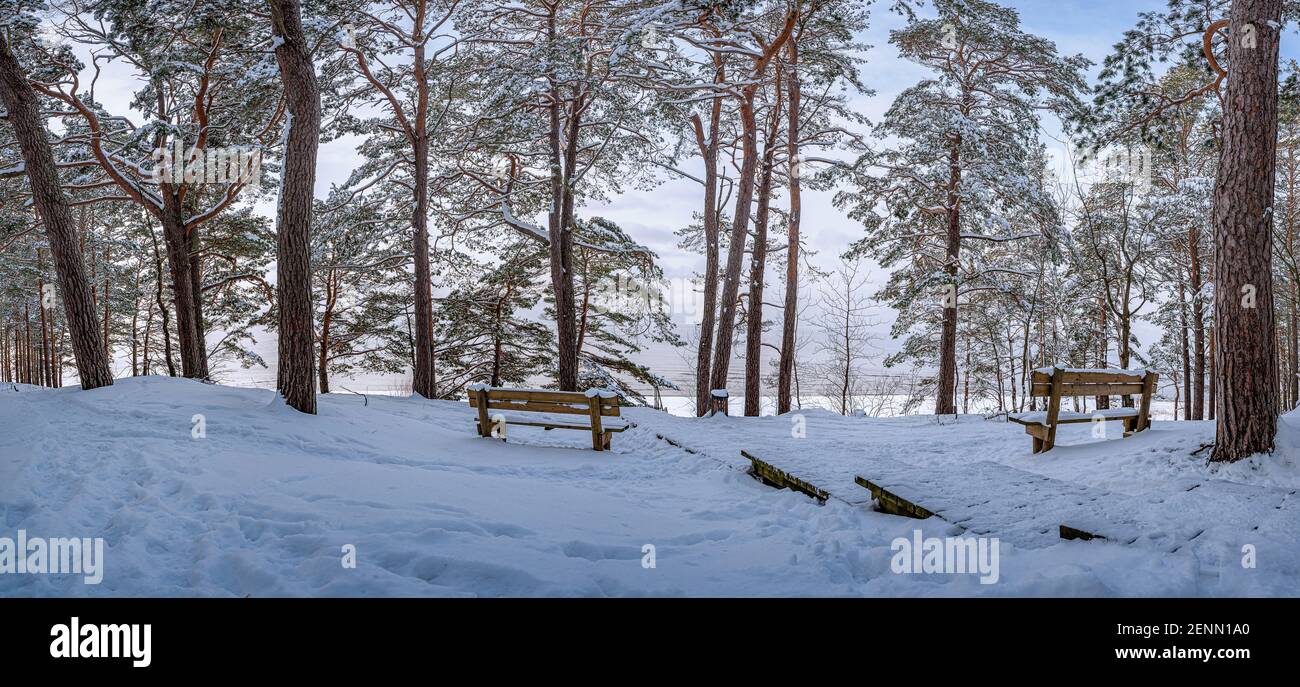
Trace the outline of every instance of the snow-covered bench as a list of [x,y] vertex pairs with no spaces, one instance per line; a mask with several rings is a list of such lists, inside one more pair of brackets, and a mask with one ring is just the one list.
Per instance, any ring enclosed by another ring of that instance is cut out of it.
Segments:
[[[524,426],[542,427],[546,430],[561,429],[591,431],[594,451],[611,449],[612,434],[626,430],[626,425],[605,426],[601,418],[621,416],[618,396],[615,392],[602,389],[592,389],[585,392],[495,388],[485,384],[472,384],[467,387],[470,407],[478,409],[477,426],[480,437],[492,437],[494,422]],[[544,419],[536,421],[511,419],[499,414],[489,413],[490,410],[588,416],[588,424],[569,423]]]
[[[1031,397],[1048,399],[1046,411],[1012,414],[1008,420],[1025,426],[1027,432],[1033,439],[1033,454],[1044,452],[1054,447],[1057,427],[1063,424],[1112,421],[1123,421],[1125,437],[1148,428],[1151,398],[1156,385],[1157,373],[1147,370],[1138,371],[1119,369],[1081,369],[1049,367],[1032,371]],[[1092,413],[1061,412],[1060,407],[1062,397],[1080,397],[1141,394],[1139,406],[1097,410]]]

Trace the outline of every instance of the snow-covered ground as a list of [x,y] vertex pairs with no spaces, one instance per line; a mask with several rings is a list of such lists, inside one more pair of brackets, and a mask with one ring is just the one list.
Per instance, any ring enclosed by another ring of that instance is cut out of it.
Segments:
[[[1102,541],[1062,541],[1041,549],[1001,545],[999,582],[983,586],[973,574],[894,574],[891,542],[920,528],[927,537],[958,533],[950,524],[885,515],[831,498],[824,506],[805,496],[764,486],[748,475],[738,451],[796,451],[867,465],[873,455],[923,467],[959,466],[986,460],[1143,500],[1191,478],[1269,503],[1300,488],[1300,415],[1283,418],[1277,454],[1223,467],[1207,465],[1200,446],[1212,437],[1213,423],[1157,422],[1152,430],[1129,439],[1096,442],[1085,425],[1062,429],[1057,450],[1035,457],[1021,427],[970,416],[942,425],[932,417],[844,418],[820,411],[805,412],[806,436],[795,440],[790,417],[690,419],[639,408],[624,413],[636,426],[614,437],[614,452],[592,452],[589,434],[510,427],[508,443],[477,437],[468,404],[381,396],[324,395],[316,418],[286,409],[268,392],[156,377],[125,379],[98,391],[0,386],[0,537],[103,537],[105,544],[103,582],[87,586],[80,575],[0,574],[0,595],[405,595],[1300,595],[1300,517],[1290,508],[1264,525],[1225,519],[1203,538],[1174,552]],[[1256,567],[1242,567],[1241,546],[1258,547]],[[356,547],[356,568],[341,564],[347,545]],[[645,545],[654,546],[655,567],[643,567]]]

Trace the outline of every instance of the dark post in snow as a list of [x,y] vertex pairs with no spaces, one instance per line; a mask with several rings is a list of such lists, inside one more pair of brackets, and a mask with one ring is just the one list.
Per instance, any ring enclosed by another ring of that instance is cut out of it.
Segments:
[[78,245],[77,231],[68,202],[61,189],[51,147],[40,119],[37,97],[27,82],[23,69],[11,51],[4,34],[0,31],[0,96],[22,153],[37,215],[43,223],[55,265],[75,360],[82,388],[89,389],[111,385],[113,381],[110,363],[99,335],[99,326],[92,290]]
[[290,406],[304,413],[316,414],[313,343],[314,335],[310,263],[310,234],[315,175],[321,116],[319,90],[309,48],[303,32],[298,0],[269,0],[277,44],[275,51],[283,82],[289,115],[284,165],[277,221],[277,294],[279,310],[279,334],[277,388]]
[[1271,266],[1275,155],[1276,150],[1278,69],[1282,0],[1234,0],[1230,17],[1227,90],[1223,118],[1223,145],[1214,196],[1215,268],[1215,369],[1218,384],[1216,404],[1216,440],[1213,461],[1233,461],[1273,450],[1277,423],[1278,375]]

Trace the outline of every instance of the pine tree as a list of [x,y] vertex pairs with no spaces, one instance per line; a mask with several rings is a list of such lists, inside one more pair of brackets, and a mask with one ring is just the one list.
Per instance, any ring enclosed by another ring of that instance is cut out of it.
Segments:
[[[904,281],[897,272],[891,281],[896,307],[914,308],[923,297],[942,312],[936,356],[938,367],[936,414],[955,414],[959,305],[964,296],[983,287],[981,281],[998,267],[979,265],[974,273],[963,274],[964,248],[977,241],[989,244],[1033,238],[1040,231],[1013,231],[1009,218],[1021,213],[1042,223],[1054,212],[1042,185],[1036,134],[1038,110],[1066,111],[1076,107],[1075,95],[1083,86],[1081,71],[1088,63],[1080,56],[1060,57],[1053,43],[1021,31],[1017,12],[982,0],[937,0],[935,19],[915,19],[890,37],[902,56],[932,70],[935,76],[901,92],[875,131],[878,138],[899,138],[899,146],[863,154],[851,176],[859,190],[837,196],[837,203],[867,225],[868,235],[851,249],[851,255],[870,254],[886,266],[906,260],[912,277]],[[913,317],[900,317],[895,333],[906,331]],[[911,345],[908,353],[928,353],[932,346]],[[880,212],[877,203],[884,203],[888,212]]]
[[[333,89],[342,96],[335,106],[344,112],[342,131],[363,131],[371,135],[370,152],[380,154],[368,161],[372,178],[399,183],[410,193],[411,252],[413,259],[415,344],[412,365],[412,392],[431,399],[437,396],[429,222],[431,211],[430,196],[437,181],[431,173],[431,159],[446,112],[455,97],[445,64],[454,59],[458,46],[472,42],[473,35],[456,35],[458,14],[463,12],[460,0],[416,0],[410,3],[388,1],[355,3],[341,12],[347,19],[341,35],[341,62],[348,72]],[[356,104],[375,107],[384,114],[362,124],[345,111]],[[354,175],[354,180],[366,179],[366,175]]]
[[493,386],[523,386],[533,377],[552,374],[552,334],[545,325],[529,318],[528,313],[538,306],[543,296],[541,276],[546,273],[546,255],[532,242],[516,239],[503,254],[505,260],[495,265],[478,264],[464,276],[456,279],[450,292],[442,298],[436,312],[444,380],[443,390],[447,397],[460,396],[468,383],[485,382]]
[[313,349],[314,324],[311,287],[310,244],[315,176],[321,124],[321,104],[311,47],[304,29],[298,0],[270,0],[275,51],[283,83],[288,114],[285,124],[284,166],[277,212],[277,303],[279,311],[279,331],[277,388],[289,406],[308,414],[316,414],[316,384]]
[[[1216,442],[1212,460],[1230,462],[1273,451],[1278,409],[1278,367],[1272,269],[1275,173],[1278,120],[1278,64],[1283,0],[1234,0],[1230,14],[1228,60],[1232,72],[1227,80],[1223,119],[1223,147],[1214,193],[1215,271],[1215,365],[1217,377]],[[1255,40],[1248,41],[1243,37],[1248,31]]]
[[[61,301],[69,326],[81,386],[87,390],[112,384],[113,375],[100,332],[98,316],[94,309],[92,287],[87,278],[85,265],[78,249],[77,231],[67,199],[62,190],[55,160],[40,113],[40,101],[28,81],[29,70],[22,66],[0,29],[0,102],[4,103],[7,120],[21,151],[35,210],[43,226],[57,270]],[[21,27],[24,15],[7,18],[5,28]]]
[[409,242],[401,235],[409,233],[409,218],[400,213],[388,214],[385,201],[337,189],[327,201],[317,201],[312,239],[313,245],[312,264],[316,311],[317,385],[321,394],[332,392],[331,376],[346,376],[358,371],[399,374],[408,364],[410,345],[405,331],[399,326],[401,312],[410,298],[411,285],[404,268],[411,263],[410,255],[401,249]]

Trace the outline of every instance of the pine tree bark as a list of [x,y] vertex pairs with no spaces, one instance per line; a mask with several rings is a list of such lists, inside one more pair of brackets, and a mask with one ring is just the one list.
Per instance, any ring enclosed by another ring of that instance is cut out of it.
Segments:
[[[696,414],[701,417],[708,413],[711,402],[711,358],[717,308],[719,258],[718,157],[722,103],[722,99],[716,96],[711,103],[709,128],[707,134],[698,115],[692,118],[697,142],[705,167],[705,189],[703,219],[706,263],[703,287],[703,297],[696,365]],[[724,83],[726,78],[725,64],[720,57],[715,56],[715,83]]]
[[1207,420],[1215,420],[1216,388],[1217,379],[1216,368],[1214,330],[1214,326],[1210,326],[1208,336],[1208,354],[1209,360],[1207,392]]
[[332,324],[337,301],[336,271],[330,268],[325,281],[325,301],[322,316],[318,346],[319,354],[317,363],[318,389],[320,394],[330,394],[330,388],[328,371],[329,349],[333,345],[332,332]]
[[1205,402],[1206,358],[1204,301],[1201,293],[1203,285],[1199,246],[1200,236],[1199,228],[1193,224],[1188,233],[1189,261],[1189,283],[1192,306],[1192,345],[1194,357],[1192,392],[1188,399],[1188,406],[1191,411],[1190,419],[1202,421],[1205,417]]
[[1295,408],[1300,395],[1300,379],[1297,375],[1300,371],[1300,314],[1297,310],[1296,300],[1290,302],[1288,343],[1289,341],[1287,387],[1289,391],[1287,400],[1286,411]]
[[320,95],[309,45],[303,32],[299,0],[269,0],[275,35],[282,39],[275,51],[284,86],[289,116],[279,213],[277,221],[277,297],[279,309],[279,335],[277,387],[288,405],[304,413],[316,414],[313,344],[314,334],[310,262],[310,232],[321,115]]
[[739,117],[742,129],[742,141],[743,159],[737,185],[737,195],[726,268],[720,297],[717,335],[712,363],[711,390],[725,390],[727,386],[735,332],[736,312],[744,250],[748,235],[758,164],[757,127],[755,107],[756,91],[770,61],[782,49],[792,33],[797,14],[788,12],[783,29],[755,63],[751,78],[755,83],[744,88],[739,99]]
[[747,91],[740,104],[740,117],[742,128],[743,159],[737,183],[737,196],[728,250],[728,256],[720,298],[717,335],[713,357],[713,367],[710,380],[710,391],[727,389],[735,325],[737,304],[743,257],[748,236],[758,159],[756,114],[754,92]]
[[798,266],[800,255],[801,190],[800,169],[799,122],[801,102],[801,86],[798,73],[798,41],[793,39],[789,42],[787,57],[789,70],[787,86],[788,94],[787,146],[789,186],[789,204],[787,257],[783,314],[782,339],[778,369],[777,414],[783,414],[791,411],[791,387],[794,368],[798,309]]
[[164,193],[163,233],[176,316],[176,332],[179,348],[182,376],[188,378],[203,379],[203,361],[206,357],[204,344],[198,333],[196,294],[192,275],[193,263],[189,258],[191,243],[174,193]]
[[[186,249],[190,264],[188,272],[190,281],[189,288],[192,294],[191,300],[193,311],[192,316],[195,332],[193,353],[196,379],[209,380],[210,376],[206,343],[206,328],[204,317],[202,294],[203,261],[200,254],[199,231],[197,226],[186,224]],[[186,216],[192,216],[192,208],[186,211]],[[189,197],[194,198],[192,192]]]
[[[1108,328],[1108,311],[1105,296],[1098,296],[1098,312],[1099,344],[1097,354],[1097,367],[1104,369],[1109,367],[1108,358],[1108,352],[1109,344],[1107,336]],[[1108,395],[1096,396],[1096,409],[1101,410],[1110,408],[1110,399]],[[1107,284],[1101,284],[1102,289],[1108,288]]]
[[[1213,461],[1230,462],[1273,451],[1276,426],[1278,360],[1275,351],[1275,319],[1272,285],[1272,219],[1276,157],[1278,69],[1282,0],[1234,0],[1230,14],[1229,73],[1223,119],[1223,144],[1214,195],[1215,263],[1215,322],[1216,440]],[[1249,33],[1254,40],[1243,39]]]
[[43,223],[56,268],[64,310],[71,334],[74,356],[82,388],[87,390],[112,384],[112,371],[100,339],[98,318],[93,303],[92,287],[87,278],[85,266],[77,246],[77,233],[70,206],[61,188],[51,148],[41,121],[38,100],[27,81],[24,70],[12,53],[4,35],[0,33],[0,99],[4,104],[26,166],[36,212]]
[[960,150],[962,138],[959,134],[953,134],[950,141],[949,162],[949,179],[946,196],[946,250],[944,272],[948,281],[948,291],[944,296],[941,328],[939,377],[937,381],[935,415],[954,415],[957,411],[955,403],[957,368],[956,356],[958,311],[958,273],[961,245],[960,220],[960,196],[958,192],[961,181],[961,166]]
[[163,278],[163,262],[160,252],[157,237],[151,233],[153,244],[153,252],[155,260],[156,277],[155,284],[155,301],[160,313],[161,323],[161,334],[163,338],[165,363],[170,377],[177,377],[173,357],[172,339],[170,323],[170,315],[163,298],[164,291]]
[[[718,120],[715,114],[707,146],[702,142],[705,168],[705,190],[703,223],[706,259],[705,271],[703,281],[703,294],[696,365],[696,414],[701,417],[709,411],[711,384],[710,380],[712,348],[716,321],[719,263],[719,239],[717,206],[718,176],[717,172]],[[715,104],[714,113],[720,112],[720,106]]]
[[749,274],[749,290],[746,335],[744,416],[759,416],[761,406],[761,359],[763,327],[763,298],[765,289],[768,227],[778,133],[783,106],[782,73],[778,65],[774,89],[777,95],[766,137],[757,191],[758,203],[754,225],[754,237]]
[[[1293,268],[1288,275],[1291,287],[1287,333],[1287,366],[1284,386],[1286,399],[1285,410],[1294,409],[1300,396],[1300,360],[1300,315],[1297,309],[1296,274]],[[1287,157],[1287,183],[1286,234],[1287,254],[1294,257],[1296,253],[1296,204],[1295,194],[1297,185],[1295,180],[1296,170],[1295,159],[1293,155]]]
[[[437,396],[434,355],[434,323],[429,252],[428,209],[429,140],[428,131],[428,113],[429,91],[426,74],[425,41],[417,38],[413,58],[413,73],[416,83],[416,102],[414,128],[414,167],[415,205],[412,216],[414,231],[413,243],[414,263],[415,348],[413,378],[413,392],[431,400]],[[414,26],[418,30],[423,30],[427,3],[421,1],[417,5]]]
[[1183,283],[1180,281],[1178,285],[1179,310],[1180,339],[1183,380],[1184,409],[1183,416],[1184,420],[1190,419],[1190,408],[1192,401],[1192,394],[1191,365],[1189,345],[1187,312],[1187,308]]
[[106,244],[104,254],[105,272],[103,282],[103,316],[102,320],[103,332],[103,343],[105,354],[111,361],[112,358],[112,350],[110,326],[112,319],[112,314],[110,294],[110,273],[108,267],[111,261],[111,244]]
[[[576,110],[568,123],[570,148],[562,153],[561,109],[564,102],[556,84],[550,90],[549,120],[549,139],[551,208],[548,217],[548,229],[550,269],[557,324],[557,380],[560,390],[577,391],[578,363],[572,261],[572,234],[570,222],[566,221],[571,215],[571,191],[568,187],[568,175],[572,173],[572,167],[565,167],[562,161],[571,159],[569,152],[577,142]],[[551,7],[548,22],[548,40],[552,45],[559,40],[556,14],[559,8],[557,3]]]
[[[164,202],[161,210],[149,209],[159,220],[162,228],[176,315],[177,331],[176,335],[181,365],[181,375],[187,378],[204,379],[208,378],[205,337],[202,332],[199,279],[195,272],[200,261],[195,253],[195,238],[190,227],[185,224],[186,210],[181,201],[178,189],[171,183],[180,179],[164,179],[159,189]],[[155,80],[156,114],[159,121],[167,121],[168,115],[161,82]],[[167,144],[167,134],[160,129],[154,140],[155,147],[162,150]],[[167,363],[171,376],[175,376],[174,365],[169,351]],[[164,313],[164,334],[168,323],[168,316]],[[165,340],[170,346],[171,339],[168,335]]]

